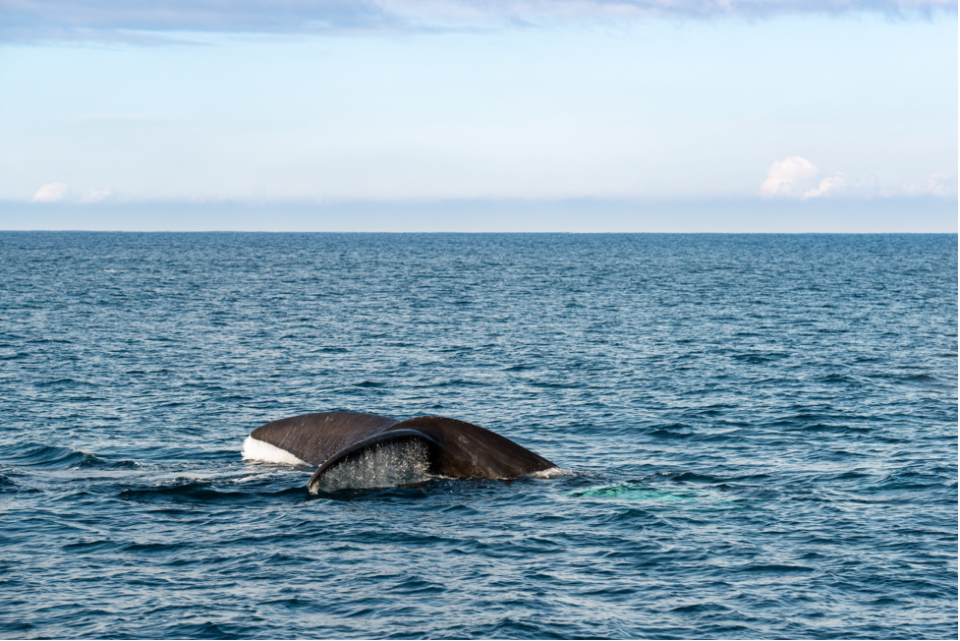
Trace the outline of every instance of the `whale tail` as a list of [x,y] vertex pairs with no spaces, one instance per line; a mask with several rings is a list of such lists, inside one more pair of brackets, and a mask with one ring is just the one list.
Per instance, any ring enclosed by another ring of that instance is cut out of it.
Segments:
[[308,483],[311,492],[322,491],[326,488],[355,487],[383,487],[422,481],[434,476],[507,480],[557,467],[553,463],[506,438],[478,426],[451,418],[434,416],[418,417],[401,421],[372,414],[345,412],[327,412],[291,417],[260,426],[251,433],[244,445],[244,458],[318,466]]

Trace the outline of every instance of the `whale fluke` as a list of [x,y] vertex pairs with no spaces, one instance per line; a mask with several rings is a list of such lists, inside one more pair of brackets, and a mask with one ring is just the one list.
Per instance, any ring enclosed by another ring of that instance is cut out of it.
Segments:
[[[408,466],[427,474],[455,478],[512,479],[557,467],[553,463],[506,438],[478,426],[454,419],[436,416],[417,417],[401,421],[373,414],[346,412],[326,412],[286,418],[257,427],[244,442],[243,458],[318,466],[307,486],[316,493],[328,475],[337,473],[353,462],[371,467]],[[390,470],[374,469],[378,479],[369,482],[395,484],[400,477]],[[370,458],[390,448],[401,456]]]

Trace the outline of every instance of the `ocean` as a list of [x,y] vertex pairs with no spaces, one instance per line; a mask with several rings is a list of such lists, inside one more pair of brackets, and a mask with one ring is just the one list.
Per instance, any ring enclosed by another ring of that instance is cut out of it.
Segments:
[[[7,638],[957,638],[958,236],[954,235],[697,235],[114,233],[2,232],[0,246],[0,636]],[[437,414],[490,428],[560,465],[561,476],[510,481],[434,479],[408,486],[311,494],[304,487],[313,470],[241,460],[242,441],[257,425],[297,414],[336,410],[364,411],[400,418]]]

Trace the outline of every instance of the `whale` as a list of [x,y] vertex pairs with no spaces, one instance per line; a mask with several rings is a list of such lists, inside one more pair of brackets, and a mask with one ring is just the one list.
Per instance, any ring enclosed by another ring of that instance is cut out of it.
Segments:
[[321,412],[289,417],[261,425],[252,431],[243,444],[242,457],[247,460],[316,467],[306,486],[311,493],[348,488],[387,487],[419,482],[432,478],[511,480],[530,475],[545,474],[560,469],[547,459],[496,433],[468,422],[440,416],[421,416],[402,420],[361,412]]

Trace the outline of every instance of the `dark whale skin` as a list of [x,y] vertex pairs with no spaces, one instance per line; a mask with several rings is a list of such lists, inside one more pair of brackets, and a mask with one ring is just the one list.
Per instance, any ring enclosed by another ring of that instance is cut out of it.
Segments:
[[427,446],[431,472],[450,478],[474,478],[507,480],[556,467],[553,463],[510,440],[484,428],[459,420],[436,416],[417,417],[400,421],[379,415],[350,412],[327,412],[302,415],[283,419],[262,425],[251,432],[251,437],[277,447],[318,468],[308,483],[308,487],[316,487],[324,473],[336,465],[383,443],[415,439]]

